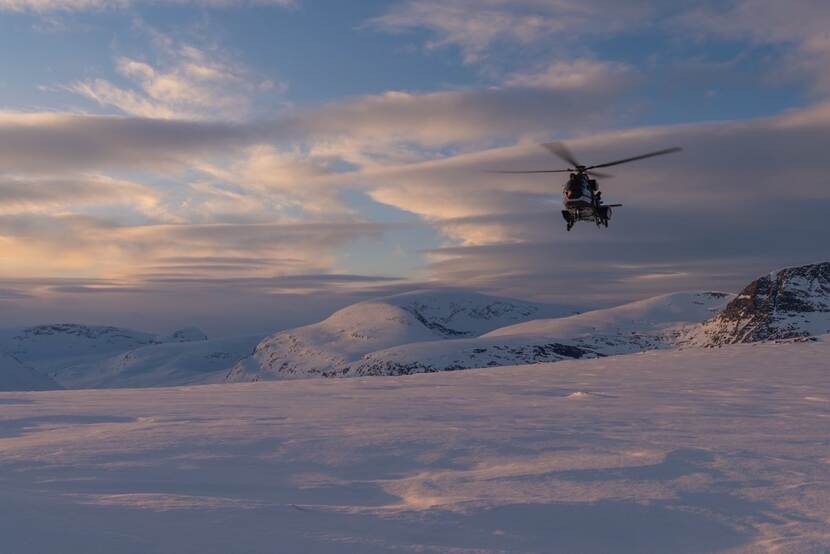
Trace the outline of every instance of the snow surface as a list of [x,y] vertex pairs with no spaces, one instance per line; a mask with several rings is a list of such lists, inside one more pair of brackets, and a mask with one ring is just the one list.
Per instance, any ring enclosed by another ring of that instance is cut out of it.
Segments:
[[493,329],[539,317],[563,316],[574,311],[567,308],[508,299],[451,289],[438,289],[412,292],[357,303],[338,311],[322,322],[277,333],[259,343],[254,355],[240,363],[227,377],[230,382],[309,377],[341,372],[345,366],[371,352],[414,342],[455,339],[478,336]]
[[828,552],[830,542],[830,336],[818,341],[727,346],[722,348],[661,351],[589,360],[388,378],[284,381],[159,389],[59,391],[0,394],[0,530],[4,553],[163,553],[582,552]]

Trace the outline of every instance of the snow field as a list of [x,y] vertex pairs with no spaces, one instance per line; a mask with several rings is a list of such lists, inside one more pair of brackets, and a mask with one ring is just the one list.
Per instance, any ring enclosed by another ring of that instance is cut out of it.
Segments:
[[5,553],[247,552],[826,552],[830,547],[830,342],[825,337],[813,343],[740,345],[721,348],[660,351],[598,359],[400,377],[291,381],[168,388],[0,393],[0,534]]

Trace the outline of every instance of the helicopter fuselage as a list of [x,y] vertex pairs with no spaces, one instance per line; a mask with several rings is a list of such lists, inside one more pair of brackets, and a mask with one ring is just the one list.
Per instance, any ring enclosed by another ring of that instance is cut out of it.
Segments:
[[602,204],[600,192],[596,180],[590,178],[581,172],[572,176],[563,187],[563,205],[565,209],[561,212],[566,222],[568,231],[578,221],[594,221],[598,226],[603,225],[607,228],[611,215],[611,207]]

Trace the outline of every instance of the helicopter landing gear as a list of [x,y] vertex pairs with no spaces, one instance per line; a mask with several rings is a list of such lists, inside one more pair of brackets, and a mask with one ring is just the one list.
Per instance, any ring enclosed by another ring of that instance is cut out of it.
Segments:
[[571,230],[575,222],[575,218],[572,215],[568,210],[562,210],[561,213],[566,222],[566,230],[569,231]]

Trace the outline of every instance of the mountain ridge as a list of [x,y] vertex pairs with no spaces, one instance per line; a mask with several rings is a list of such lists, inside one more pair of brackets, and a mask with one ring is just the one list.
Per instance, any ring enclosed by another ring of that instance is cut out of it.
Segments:
[[455,289],[433,289],[414,291],[363,301],[339,310],[321,322],[276,333],[261,342],[253,354],[232,368],[226,377],[227,382],[334,375],[342,373],[343,368],[372,352],[404,344],[436,340],[451,341],[477,336],[504,325],[525,321],[536,315],[563,315],[574,310],[570,308],[510,299]]
[[804,265],[786,267],[761,276],[749,283],[724,309],[719,315],[692,332],[685,339],[686,345],[712,347],[729,344],[746,343],[797,338],[830,333],[830,261]]

